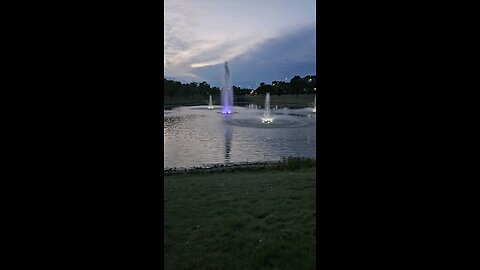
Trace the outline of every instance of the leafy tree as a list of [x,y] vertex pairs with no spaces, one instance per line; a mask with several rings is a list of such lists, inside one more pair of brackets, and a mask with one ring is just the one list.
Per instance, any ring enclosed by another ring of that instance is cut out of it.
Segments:
[[[273,81],[271,85],[261,82],[259,87],[255,91],[256,93],[264,95],[269,92],[273,95],[292,94],[296,94],[296,96],[301,93],[316,93],[316,74],[302,78],[299,76],[294,76],[289,82],[281,81]],[[184,84],[180,82],[164,78],[164,96],[172,98],[179,96],[186,97],[192,97],[198,95],[204,97],[208,97],[209,94],[216,97],[220,96],[220,91],[219,87],[212,87],[205,81],[200,83],[194,82]],[[241,88],[233,85],[234,96],[240,96],[249,95],[252,89]]]
[[266,84],[262,82],[258,88],[256,90],[257,93],[263,95],[265,95],[267,92],[272,93],[276,90],[275,89],[272,85]]
[[289,84],[285,82],[281,81],[283,82],[279,82],[275,84],[275,86],[277,89],[277,95],[280,96],[285,93],[288,93]]
[[212,96],[220,96],[220,88],[218,87],[213,87],[212,89],[211,87],[211,92]]
[[298,95],[303,88],[304,84],[303,80],[299,77],[301,76],[295,76],[291,79],[290,83],[291,87],[296,95],[297,98],[298,96]]
[[198,85],[198,89],[201,96],[207,96],[209,95],[211,90],[210,85],[206,82],[204,81]]
[[190,84],[185,85],[184,90],[184,94],[185,96],[189,96],[191,97],[197,94],[198,87],[198,83],[194,82],[188,83]]
[[263,95],[266,93],[265,84],[264,82],[261,82],[259,87],[256,90],[257,93]]

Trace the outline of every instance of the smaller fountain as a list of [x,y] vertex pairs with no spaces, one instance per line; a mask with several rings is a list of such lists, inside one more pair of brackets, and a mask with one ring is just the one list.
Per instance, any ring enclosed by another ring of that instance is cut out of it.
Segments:
[[285,107],[284,112],[275,111],[276,106],[270,108],[270,93],[266,93],[265,98],[265,107],[261,107],[262,112],[250,111],[247,109],[241,114],[236,117],[225,117],[225,123],[238,126],[269,129],[272,128],[298,128],[308,126],[314,124],[315,121],[309,118],[305,110],[311,110],[311,107],[299,109],[302,113],[289,113],[289,109]]
[[208,109],[213,109],[214,107],[213,106],[212,97],[213,96],[209,95],[209,100]]
[[312,112],[316,112],[316,97],[315,95],[315,99],[314,99]]
[[270,102],[270,93],[266,93],[265,105],[264,114],[262,118],[262,122],[265,123],[271,123],[273,122],[273,118],[271,117]]

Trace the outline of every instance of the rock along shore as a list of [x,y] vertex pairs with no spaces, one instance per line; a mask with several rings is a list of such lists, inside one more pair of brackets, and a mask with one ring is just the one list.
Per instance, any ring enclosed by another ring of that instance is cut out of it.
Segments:
[[267,161],[265,162],[241,162],[233,163],[211,164],[206,164],[201,166],[186,168],[181,167],[177,168],[164,168],[164,175],[171,175],[183,173],[207,172],[220,171],[225,171],[225,170],[249,168],[249,169],[258,168],[265,168],[270,167],[282,161]]

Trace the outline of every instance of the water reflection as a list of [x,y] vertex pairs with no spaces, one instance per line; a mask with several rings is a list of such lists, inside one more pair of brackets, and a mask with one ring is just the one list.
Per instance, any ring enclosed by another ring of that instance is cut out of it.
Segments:
[[227,125],[225,125],[225,162],[229,163],[231,158],[232,142],[232,130],[231,126]]
[[[229,163],[231,159],[232,141],[232,127],[229,125],[224,123],[223,128],[224,128],[225,146],[225,157],[224,161],[227,163]],[[223,121],[227,120],[232,117],[232,115],[226,114],[223,115]]]
[[304,114],[301,118],[302,110],[288,110],[289,117],[298,122],[309,122],[310,124],[299,127],[275,128],[259,128],[246,125],[236,125],[231,123],[248,119],[256,115],[261,118],[261,112],[253,111],[247,108],[236,108],[236,114],[222,114],[217,110],[209,110],[205,109],[182,107],[174,110],[164,116],[164,168],[201,166],[205,164],[215,164],[251,161],[278,160],[283,156],[307,156],[314,157],[316,153],[315,117],[308,118]]

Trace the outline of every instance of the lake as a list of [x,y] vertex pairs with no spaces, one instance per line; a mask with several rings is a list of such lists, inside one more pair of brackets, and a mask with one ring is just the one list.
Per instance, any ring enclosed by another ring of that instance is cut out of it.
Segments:
[[272,123],[262,123],[263,111],[252,106],[246,107],[234,107],[234,113],[227,115],[220,113],[222,107],[218,106],[209,111],[206,106],[194,106],[192,107],[180,107],[164,111],[164,169],[173,168],[188,168],[213,164],[217,164],[279,160],[283,157],[290,156],[316,157],[316,115],[311,108],[292,109],[284,108],[272,110],[271,115],[273,119]]

